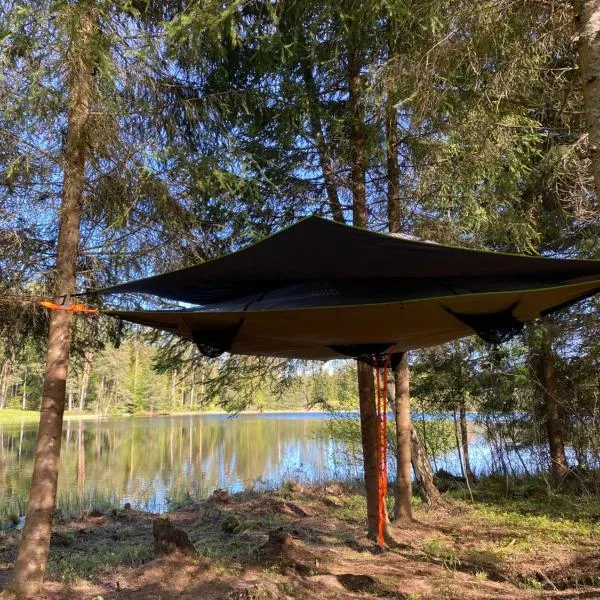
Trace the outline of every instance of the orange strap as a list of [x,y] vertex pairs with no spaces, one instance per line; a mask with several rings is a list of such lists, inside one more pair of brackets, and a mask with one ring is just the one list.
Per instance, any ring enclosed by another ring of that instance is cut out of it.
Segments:
[[94,314],[98,314],[98,310],[86,307],[84,304],[77,304],[63,305],[54,303],[48,300],[42,300],[38,303],[44,307],[51,310],[55,310],[72,312]]
[[378,511],[379,515],[378,524],[378,543],[381,548],[385,547],[384,532],[384,528],[386,520],[386,502],[388,487],[387,458],[387,370],[389,358],[386,358],[381,369],[378,363],[374,360],[374,367],[376,372],[377,392],[377,436],[378,440],[377,451],[378,475]]

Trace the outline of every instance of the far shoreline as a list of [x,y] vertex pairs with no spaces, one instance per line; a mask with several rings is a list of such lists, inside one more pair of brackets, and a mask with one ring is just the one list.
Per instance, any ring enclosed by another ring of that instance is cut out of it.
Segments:
[[[104,415],[100,414],[80,413],[75,411],[65,412],[64,421],[91,420],[107,420],[111,418],[148,418],[182,416],[220,416],[257,415],[266,414],[270,415],[283,414],[302,415],[300,414],[316,415],[320,414],[327,415],[326,411],[315,409],[275,409],[271,408],[262,410],[252,409],[236,412],[230,412],[220,409],[200,411],[163,411],[155,413],[116,413]],[[5,425],[27,423],[35,423],[39,421],[40,411],[5,408],[0,410],[0,425]]]

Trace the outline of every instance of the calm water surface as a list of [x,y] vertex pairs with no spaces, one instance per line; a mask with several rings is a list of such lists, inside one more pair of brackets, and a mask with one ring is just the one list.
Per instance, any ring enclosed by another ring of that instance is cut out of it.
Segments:
[[[68,420],[64,425],[59,486],[59,508],[76,510],[86,506],[119,505],[129,501],[134,508],[158,512],[167,511],[170,500],[180,500],[188,495],[194,498],[205,498],[218,488],[234,491],[275,487],[287,480],[313,482],[329,479],[346,480],[362,477],[360,447],[349,447],[334,439],[327,425],[328,416],[320,413],[276,413],[270,414],[242,415],[234,418],[224,415],[192,415],[149,417],[117,417],[104,420]],[[0,514],[23,514],[30,482],[37,429],[37,424],[0,426]],[[489,445],[473,431],[470,447],[473,470],[480,474],[498,467],[490,461]],[[460,464],[455,450],[433,458],[434,469],[442,468],[460,475]],[[526,451],[519,456],[520,462],[533,464],[535,458]]]
[[[64,425],[59,484],[59,503],[76,505],[87,498],[94,499],[102,498],[119,503],[130,502],[133,507],[159,512],[167,510],[168,500],[189,494],[194,497],[207,497],[218,487],[233,492],[251,488],[273,487],[288,479],[311,481],[333,477],[343,479],[359,475],[351,472],[351,467],[335,459],[336,446],[326,426],[327,415],[313,413],[291,414],[270,414],[244,415],[233,418],[223,415],[209,415],[112,418],[105,420],[68,420]],[[0,426],[0,502],[24,497],[29,487],[37,429],[37,424]]]

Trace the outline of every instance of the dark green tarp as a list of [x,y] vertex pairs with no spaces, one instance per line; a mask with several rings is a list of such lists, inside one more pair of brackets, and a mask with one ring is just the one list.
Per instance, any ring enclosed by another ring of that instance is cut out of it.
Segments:
[[500,341],[504,333],[517,331],[521,323],[600,292],[600,261],[552,259],[468,250],[406,239],[398,236],[375,233],[331,222],[312,216],[245,249],[196,266],[103,289],[102,293],[144,293],[203,306],[199,309],[167,311],[113,311],[108,313],[136,323],[169,331],[195,341],[209,355],[228,350],[233,353],[323,359],[383,351],[402,351],[441,343],[478,332],[485,340]]

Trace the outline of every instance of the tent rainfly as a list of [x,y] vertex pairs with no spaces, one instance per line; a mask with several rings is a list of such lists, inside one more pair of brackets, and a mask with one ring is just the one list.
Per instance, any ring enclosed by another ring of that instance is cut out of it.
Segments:
[[329,359],[390,354],[439,344],[476,333],[494,344],[508,339],[522,328],[524,322],[553,312],[600,292],[600,261],[545,258],[470,250],[408,239],[394,234],[381,234],[344,225],[313,216],[243,249],[199,265],[98,290],[101,294],[144,293],[199,306],[194,309],[157,311],[109,311],[112,316],[179,335],[194,341],[203,353],[214,358],[223,352],[305,359]]

